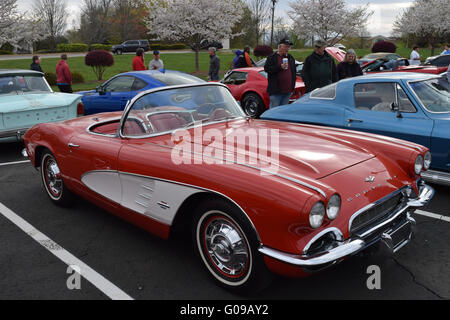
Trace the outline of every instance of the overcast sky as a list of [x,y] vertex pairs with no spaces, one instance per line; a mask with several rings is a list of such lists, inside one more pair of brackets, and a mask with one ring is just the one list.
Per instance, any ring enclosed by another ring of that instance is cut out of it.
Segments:
[[[346,0],[346,3],[350,6],[367,4],[368,2],[370,5],[370,9],[375,12],[370,19],[368,26],[368,30],[372,36],[379,35],[390,36],[392,29],[392,24],[395,20],[398,14],[399,14],[406,8],[410,6],[413,1],[411,0],[374,0],[370,1],[364,0]],[[66,0],[67,2],[70,14],[68,21],[69,25],[73,25],[74,21],[78,21],[80,9],[78,8],[83,0]],[[288,24],[291,22],[286,13],[290,8],[289,3],[296,0],[278,0],[275,11],[276,16],[286,18]],[[18,0],[19,7],[21,11],[30,10],[33,0]]]

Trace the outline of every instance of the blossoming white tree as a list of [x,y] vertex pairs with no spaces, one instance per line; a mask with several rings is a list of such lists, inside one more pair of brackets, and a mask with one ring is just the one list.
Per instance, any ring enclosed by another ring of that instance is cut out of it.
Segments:
[[288,13],[289,17],[294,21],[294,31],[298,34],[313,37],[319,37],[332,45],[338,42],[344,37],[349,36],[358,35],[359,30],[364,27],[368,19],[373,13],[368,8],[368,4],[363,6],[354,7],[353,9],[347,8],[345,0],[296,0],[290,3],[291,10]]
[[19,13],[17,7],[17,0],[0,0],[0,46],[6,43],[8,43],[19,49],[32,48],[32,43],[34,40],[38,40],[45,36],[45,32],[43,29],[42,25],[35,21],[25,17],[25,13]]
[[435,47],[439,42],[445,42],[450,35],[450,1],[446,0],[415,0],[413,4],[401,14],[399,15],[394,23],[393,31],[399,34],[413,34],[427,40],[432,49],[431,55],[433,55]]
[[239,1],[231,0],[222,0],[218,1],[206,0],[150,0],[147,4],[149,15],[146,19],[146,24],[150,34],[154,34],[159,39],[164,39],[178,41],[182,41],[189,45],[196,52],[195,56],[196,70],[199,70],[198,54],[200,49],[200,43],[203,39],[214,40],[218,40],[233,36],[231,31],[234,24],[240,20],[242,9]]

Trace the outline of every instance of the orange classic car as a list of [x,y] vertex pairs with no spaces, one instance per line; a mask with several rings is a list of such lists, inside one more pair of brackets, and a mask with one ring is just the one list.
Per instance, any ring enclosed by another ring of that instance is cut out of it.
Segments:
[[420,174],[429,167],[429,150],[421,145],[383,136],[332,128],[253,119],[246,117],[226,86],[218,82],[164,87],[142,92],[131,100],[123,113],[104,113],[56,123],[37,124],[24,135],[25,151],[34,166],[40,169],[45,194],[57,205],[75,205],[74,198],[81,196],[116,215],[163,238],[167,238],[174,232],[183,228],[190,230],[200,263],[215,282],[232,291],[254,292],[268,285],[274,273],[294,277],[306,276],[366,250],[393,253],[406,245],[412,238],[415,222],[411,215],[415,209],[423,206],[432,198],[434,191],[420,179]]

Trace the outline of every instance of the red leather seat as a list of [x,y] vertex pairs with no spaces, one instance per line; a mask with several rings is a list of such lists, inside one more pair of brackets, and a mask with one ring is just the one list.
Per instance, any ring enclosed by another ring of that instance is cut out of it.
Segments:
[[185,119],[177,114],[178,113],[160,113],[158,114],[154,114],[149,116],[149,120],[152,125],[155,132],[164,132],[173,130],[181,127],[187,123]]

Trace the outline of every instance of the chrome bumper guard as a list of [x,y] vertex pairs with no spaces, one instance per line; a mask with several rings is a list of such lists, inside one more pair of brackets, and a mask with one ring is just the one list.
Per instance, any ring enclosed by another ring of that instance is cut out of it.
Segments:
[[[264,246],[259,247],[259,252],[267,256],[286,263],[293,265],[307,268],[311,268],[329,265],[336,263],[347,257],[355,254],[369,247],[374,244],[373,240],[369,243],[363,239],[359,238],[351,238],[340,243],[335,247],[327,251],[315,256],[296,255],[283,252]],[[419,194],[417,198],[411,198],[406,201],[406,205],[397,210],[389,219],[385,220],[370,230],[370,234],[372,234],[384,226],[387,226],[401,215],[405,214],[406,218],[393,229],[383,232],[377,240],[383,241],[389,248],[391,252],[395,252],[405,245],[411,240],[414,229],[415,221],[410,216],[408,212],[426,205],[430,201],[434,194],[434,189],[423,183],[419,187]],[[400,241],[394,246],[392,239],[397,234],[402,232],[406,226],[409,234],[410,235]],[[369,234],[365,232],[364,236]]]

